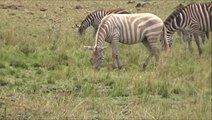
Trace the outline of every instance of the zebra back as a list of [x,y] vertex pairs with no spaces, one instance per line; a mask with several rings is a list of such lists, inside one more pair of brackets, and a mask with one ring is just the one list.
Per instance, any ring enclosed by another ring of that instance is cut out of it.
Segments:
[[185,9],[185,6],[181,4],[178,4],[180,5],[176,6],[174,11],[165,19],[164,23],[165,24],[163,25],[168,24],[172,21],[170,20],[173,20],[178,14],[179,13],[183,10],[184,7]]
[[95,32],[96,35],[96,32],[101,21],[103,17],[107,15],[112,13],[119,14],[125,14],[129,13],[126,9],[120,8],[115,8],[117,9],[113,9],[105,10],[106,9],[97,10],[93,12],[88,15],[87,16],[82,22],[80,26],[78,31],[80,34],[81,35],[85,32],[88,27],[91,26],[94,28]]
[[120,8],[116,8],[118,9],[111,9],[106,11],[107,14],[115,13],[116,14],[129,14],[129,13],[126,9]]
[[[191,3],[185,6],[181,4],[179,4],[173,12],[168,16],[164,22],[166,24],[170,24],[168,23],[172,22],[173,19],[179,16],[179,13],[183,13],[187,15],[190,13],[188,12],[192,12],[190,11],[195,9],[196,11],[194,12],[201,12],[201,8],[203,11],[203,8],[205,13],[207,11],[208,12],[210,16],[210,21],[212,18],[212,2],[208,2],[210,3]],[[189,17],[187,16],[182,16],[185,17]],[[203,12],[202,14],[204,14]],[[212,25],[211,26],[212,28]]]

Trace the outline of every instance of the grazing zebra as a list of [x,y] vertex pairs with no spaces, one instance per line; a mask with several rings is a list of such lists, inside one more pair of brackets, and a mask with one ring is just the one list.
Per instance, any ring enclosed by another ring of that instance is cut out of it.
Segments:
[[89,14],[82,22],[79,28],[79,31],[80,35],[84,34],[86,30],[89,26],[92,26],[94,29],[94,35],[96,34],[98,27],[103,17],[107,15],[112,13],[119,14],[125,14],[129,13],[126,9],[118,8],[117,9],[103,10],[104,9],[100,10],[97,10]]
[[158,17],[157,16],[150,13],[143,13],[139,14],[111,14],[103,18],[97,32],[95,46],[84,46],[86,47],[93,51],[92,57],[91,60],[90,60],[96,70],[99,70],[103,61],[103,55],[104,43],[105,41],[111,44],[112,50],[112,55],[113,67],[116,68],[121,68],[122,66],[119,60],[118,51],[118,42],[126,44],[133,44],[141,42],[146,46],[150,53],[150,54],[145,61],[143,65],[144,70],[145,69],[152,56],[155,56],[157,65],[159,62],[159,56],[160,52],[158,46],[159,39],[163,26],[163,21]]
[[190,31],[185,29],[181,29],[177,30],[178,35],[182,37],[185,42],[188,42],[188,47],[191,53],[193,51],[192,46],[192,36],[194,36],[195,41],[198,48],[199,55],[200,54],[202,54],[201,42],[202,43],[204,44],[205,40],[205,37],[209,38],[209,32],[205,32],[199,31],[199,33],[195,34],[190,33]]
[[[164,24],[163,35],[161,35],[161,42],[162,46],[164,46],[163,44],[168,42],[169,46],[170,48],[172,44],[172,36],[173,34],[176,30],[188,28],[189,34],[186,35],[192,34],[196,34],[198,35],[202,33],[203,32],[208,32],[212,30],[212,2],[208,2],[210,3],[193,3],[186,6],[181,9],[177,10],[176,10],[165,20]],[[203,51],[200,51],[200,55],[202,52]],[[197,41],[199,41],[198,39]],[[199,40],[199,37],[198,38]]]
[[[177,33],[185,42],[188,42],[188,47],[191,53],[193,51],[192,46],[192,36],[194,36],[196,44],[198,48],[199,53],[202,53],[202,49],[200,43],[201,41],[199,41],[199,36],[202,41],[203,45],[205,40],[205,35],[208,39],[209,33],[207,32],[201,32],[201,31],[197,34],[193,34],[188,31],[189,30],[183,29],[179,29],[178,28]],[[178,11],[185,7],[183,4],[179,4],[176,8],[177,11],[178,9]]]

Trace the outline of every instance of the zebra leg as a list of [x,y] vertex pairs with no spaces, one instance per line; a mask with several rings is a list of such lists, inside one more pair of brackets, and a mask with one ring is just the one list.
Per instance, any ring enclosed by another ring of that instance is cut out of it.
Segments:
[[192,42],[192,37],[191,35],[188,39],[187,37],[188,47],[190,52],[193,53]]
[[202,41],[201,41],[204,45],[205,41],[205,32],[201,32],[200,35]]
[[202,50],[200,41],[201,37],[198,36],[200,35],[195,33],[194,36],[196,44],[198,48],[199,54],[200,56],[202,54]]
[[159,53],[159,48],[158,48],[154,45],[157,43],[153,42],[152,43],[153,39],[151,39],[151,42],[149,42],[146,40],[143,41],[144,46],[147,48],[150,53],[150,54],[145,61],[143,65],[143,69],[146,69],[146,67],[148,64],[153,55],[155,55],[156,61],[156,65],[160,64],[159,63],[159,57],[160,51]]
[[149,62],[153,55],[151,52],[150,54],[145,61],[143,65],[143,69],[147,69],[146,68]]
[[209,39],[210,32],[209,31],[201,33],[204,34],[201,36],[204,36],[204,37],[202,37],[202,41],[203,45],[205,41],[205,37],[208,39]]
[[121,69],[122,68],[122,64],[120,63],[118,55],[117,54],[117,59],[118,69]]
[[182,30],[183,38],[184,41],[188,42],[188,48],[191,53],[193,53],[192,42],[192,34],[187,30]]
[[117,66],[120,70],[122,67],[122,66],[119,60],[118,51],[118,40],[114,40],[111,42],[112,52],[112,58],[113,64],[113,68],[117,68]]

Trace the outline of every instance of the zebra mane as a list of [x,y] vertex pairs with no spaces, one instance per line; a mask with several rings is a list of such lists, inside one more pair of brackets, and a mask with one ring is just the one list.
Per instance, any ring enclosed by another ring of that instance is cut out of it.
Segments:
[[186,6],[184,6],[184,5],[180,3],[179,5],[175,7],[175,10],[179,11],[181,9]]
[[105,12],[106,14],[106,10],[104,9],[99,9],[97,10],[96,10],[88,14],[87,17],[92,15],[101,11],[101,12]]
[[183,4],[179,4],[179,5],[175,7],[175,9],[166,19],[164,23],[166,24],[170,22],[174,17],[176,17],[177,14],[182,11],[185,7]]
[[115,13],[122,14],[129,14],[129,13],[126,9],[122,8],[116,8],[114,9],[110,9],[106,10],[107,12],[107,14]]
[[94,18],[92,16],[96,15],[97,14],[101,13],[105,15],[113,13],[120,14],[129,14],[129,13],[126,9],[122,8],[115,8],[113,9],[99,9],[94,11],[87,15],[85,19],[83,20],[81,24],[87,20],[89,18]]
[[[81,26],[84,22],[87,22],[85,21],[91,18],[93,18],[92,16],[94,16],[94,15],[99,13],[99,12],[103,13],[102,12],[105,14],[106,14],[106,10],[102,9],[97,9],[99,10],[96,10],[88,14],[85,19],[81,22]],[[90,19],[92,20],[94,19]]]

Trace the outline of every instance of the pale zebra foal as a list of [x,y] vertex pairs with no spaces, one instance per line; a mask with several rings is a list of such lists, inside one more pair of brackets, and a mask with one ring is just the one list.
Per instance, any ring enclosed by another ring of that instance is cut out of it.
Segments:
[[95,46],[84,46],[94,51],[93,52],[91,62],[96,70],[99,70],[103,61],[103,55],[104,45],[105,41],[111,44],[112,50],[112,55],[113,67],[116,68],[121,68],[122,66],[119,60],[118,51],[118,43],[131,44],[135,44],[141,42],[145,45],[150,53],[150,54],[145,61],[143,65],[144,70],[145,69],[152,56],[155,56],[156,60],[156,64],[159,64],[159,57],[160,51],[158,47],[159,37],[163,28],[163,21],[158,17],[157,16],[150,13],[142,13],[140,14],[111,14],[103,18],[97,32]]
[[205,41],[205,37],[209,38],[209,32],[202,32],[200,31],[196,34],[190,33],[190,31],[185,29],[179,29],[178,31],[177,29],[177,34],[186,42],[188,42],[188,46],[189,50],[192,54],[193,50],[192,45],[192,36],[193,36],[195,41],[198,48],[198,51],[200,55],[202,52],[202,43],[203,45]]
[[[168,43],[171,48],[172,42],[172,36],[176,30],[188,28],[190,34],[191,33],[198,36],[198,35],[204,32],[210,32],[212,29],[212,2],[208,2],[210,3],[193,3],[186,6],[181,9],[177,10],[176,10],[170,14],[168,18],[165,20],[164,24],[164,28],[161,37],[161,42],[162,46],[164,46],[163,44],[168,42]],[[194,39],[199,39],[195,41],[200,41],[199,38],[201,37],[198,37]],[[202,53],[201,49],[199,52],[200,56]]]
[[115,8],[117,9],[103,10],[105,9],[99,10],[97,10],[93,12],[88,15],[87,16],[82,22],[80,26],[78,31],[80,34],[81,35],[85,33],[86,29],[90,26],[92,26],[94,29],[94,35],[96,35],[97,30],[100,23],[103,17],[104,17],[109,14],[113,13],[118,14],[126,14],[130,13],[125,9],[121,8]]

